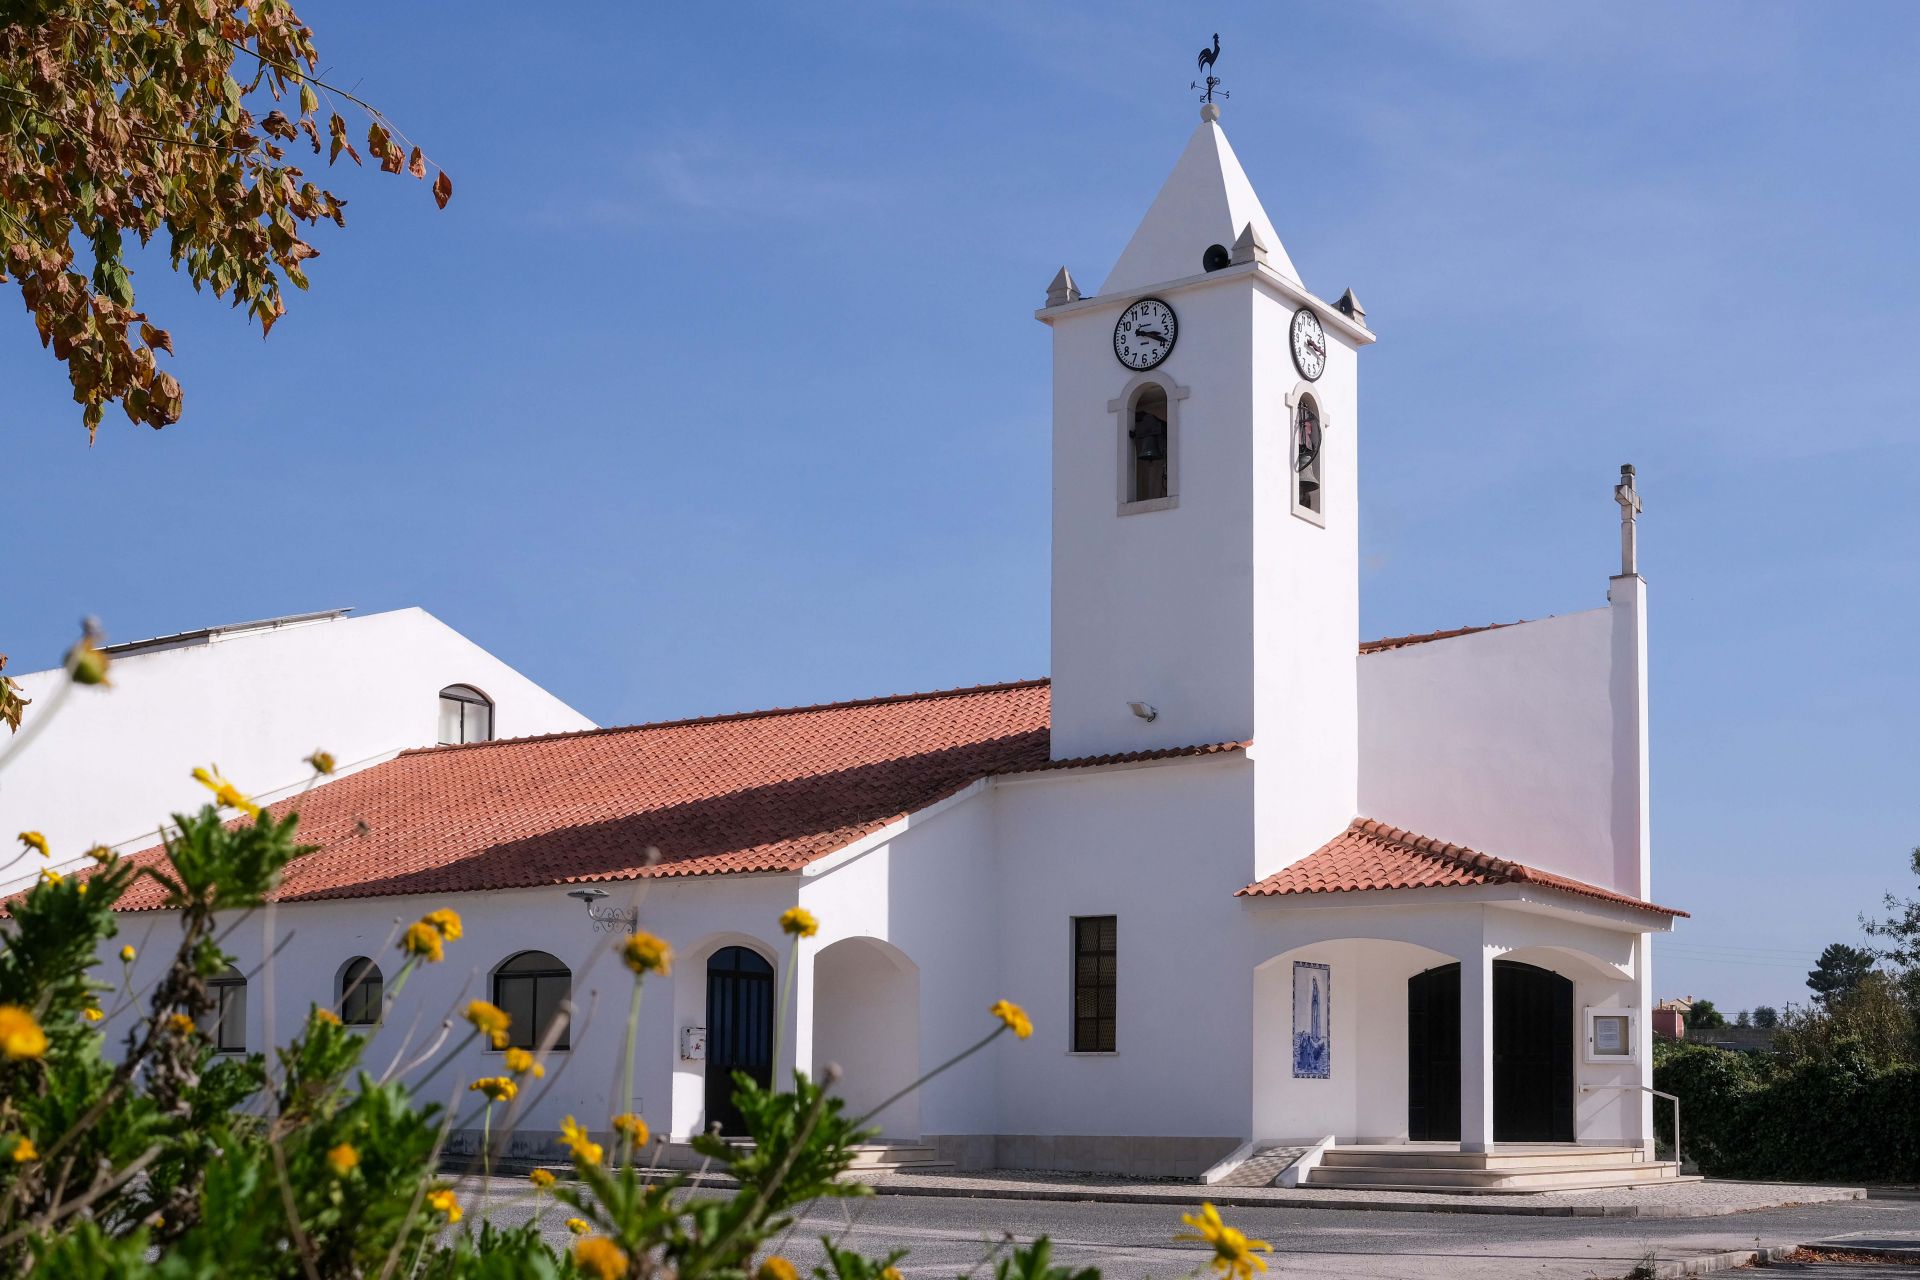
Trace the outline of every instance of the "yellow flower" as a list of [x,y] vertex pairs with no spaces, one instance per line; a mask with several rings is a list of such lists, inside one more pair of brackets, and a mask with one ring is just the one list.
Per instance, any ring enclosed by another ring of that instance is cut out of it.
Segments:
[[665,976],[670,972],[671,948],[668,943],[654,935],[643,931],[632,934],[621,946],[620,951],[624,964],[637,975],[655,973]]
[[50,846],[44,835],[38,831],[24,831],[19,833],[18,838],[24,848],[37,851],[43,857],[50,857]]
[[612,1124],[616,1131],[628,1137],[633,1146],[645,1145],[649,1137],[649,1129],[643,1118],[636,1113],[623,1113],[613,1117]]
[[39,873],[40,878],[43,883],[57,885],[64,882],[64,877],[59,873],[49,868],[42,868]]
[[449,1223],[455,1223],[461,1219],[463,1212],[453,1191],[444,1188],[430,1192],[426,1198],[427,1204],[435,1211],[445,1216]]
[[15,1163],[24,1163],[38,1159],[38,1152],[29,1136],[22,1135],[15,1141],[10,1156],[11,1160]]
[[96,644],[94,634],[91,629],[66,653],[63,664],[71,673],[70,677],[75,684],[111,686],[107,674],[111,657]]
[[442,908],[429,913],[422,918],[422,922],[432,927],[447,941],[459,941],[464,933],[461,919],[455,910]]
[[805,909],[797,906],[784,911],[778,919],[783,932],[796,937],[812,937],[818,932],[819,923],[816,917]]
[[469,1085],[469,1091],[481,1092],[491,1101],[511,1101],[518,1094],[518,1085],[510,1078],[497,1076],[477,1079]]
[[1213,1270],[1234,1280],[1249,1280],[1255,1271],[1265,1271],[1267,1266],[1264,1260],[1253,1255],[1255,1251],[1272,1252],[1272,1247],[1267,1242],[1249,1239],[1240,1231],[1225,1224],[1212,1204],[1203,1202],[1200,1214],[1182,1214],[1182,1222],[1192,1230],[1173,1235],[1173,1240],[1192,1240],[1210,1245],[1215,1252],[1210,1264]]
[[331,1010],[316,1006],[312,1009],[312,1017],[315,1022],[339,1026],[343,1025],[340,1017]]
[[1025,1039],[1031,1036],[1033,1029],[1031,1019],[1021,1007],[1003,999],[998,1001],[991,1007],[990,1012],[1002,1021],[1006,1028],[1011,1029],[1017,1038]]
[[47,1038],[35,1018],[27,1009],[9,1004],[0,1004],[0,1054],[9,1060],[40,1058],[45,1053],[47,1046]]
[[536,1188],[544,1190],[554,1186],[557,1177],[551,1172],[545,1169],[535,1169],[529,1175],[529,1179]]
[[117,856],[111,848],[103,844],[95,844],[86,851],[86,856],[98,864],[104,865],[114,861]]
[[441,933],[426,922],[422,921],[410,925],[403,935],[399,947],[405,954],[422,957],[429,962],[439,962],[443,957],[444,953]]
[[168,1017],[168,1024],[177,1035],[186,1036],[194,1034],[197,1029],[195,1021],[188,1015],[184,1013],[174,1013]]
[[220,805],[240,810],[257,819],[261,812],[261,807],[218,772],[217,765],[211,769],[196,767],[192,772],[192,777],[213,792]]
[[462,1016],[468,1021],[497,1048],[504,1048],[507,1042],[510,1017],[506,1012],[486,1001],[474,1000],[467,1005]]
[[335,757],[330,753],[325,751],[316,751],[304,760],[318,773],[324,775],[330,775],[334,773],[336,765]]
[[894,1266],[886,1266],[880,1274],[880,1280],[903,1280],[902,1274]]
[[583,1219],[576,1217],[569,1217],[565,1223],[567,1229],[574,1234],[583,1235],[591,1231],[591,1225]]
[[579,1162],[591,1164],[599,1164],[604,1156],[603,1146],[591,1140],[587,1131],[577,1123],[572,1114],[563,1118],[561,1139],[562,1144],[568,1147]]
[[137,950],[131,945],[123,945],[119,953],[123,963],[131,964],[137,958]]
[[771,1255],[761,1263],[755,1274],[756,1280],[797,1280],[797,1271],[791,1262],[778,1255]]
[[327,1162],[337,1176],[345,1176],[359,1164],[359,1157],[357,1150],[349,1143],[343,1142],[328,1150],[326,1157]]
[[507,1049],[504,1060],[507,1068],[514,1075],[530,1074],[536,1079],[544,1077],[544,1066],[535,1060],[530,1052],[523,1048],[516,1047]]
[[82,1009],[82,1017],[89,1022],[98,1022],[105,1018],[104,1011],[96,1006],[88,1006]]
[[605,1237],[587,1237],[578,1241],[574,1248],[574,1260],[577,1270],[598,1280],[617,1280],[628,1273],[629,1257],[614,1241]]

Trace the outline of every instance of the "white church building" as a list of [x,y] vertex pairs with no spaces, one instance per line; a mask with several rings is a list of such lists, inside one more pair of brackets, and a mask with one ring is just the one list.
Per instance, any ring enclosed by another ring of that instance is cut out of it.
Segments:
[[[1622,482],[1622,570],[1602,587],[1597,550],[1592,610],[1543,620],[1362,643],[1358,630],[1358,377],[1372,333],[1352,293],[1330,303],[1303,284],[1210,107],[1100,290],[1084,295],[1063,269],[1038,314],[1054,344],[1051,679],[619,728],[591,728],[406,750],[275,806],[298,809],[312,852],[287,871],[270,936],[252,921],[227,941],[242,959],[216,1032],[223,1047],[257,1053],[294,1035],[310,1003],[336,1007],[346,986],[397,967],[396,924],[446,906],[465,917],[465,935],[412,981],[371,1048],[376,1070],[473,997],[508,1008],[523,1045],[563,1018],[544,1082],[524,1096],[514,1151],[538,1155],[570,1113],[597,1125],[628,1109],[675,1137],[738,1126],[724,1083],[736,1067],[767,1077],[838,1063],[853,1108],[871,1105],[985,1034],[1000,997],[1032,1013],[1032,1039],[1006,1037],[878,1116],[899,1151],[956,1165],[1220,1178],[1263,1149],[1307,1150],[1308,1182],[1522,1186],[1549,1166],[1592,1184],[1672,1172],[1652,1162],[1650,939],[1682,913],[1650,901],[1646,586],[1634,569],[1632,476]],[[618,1096],[629,975],[611,949],[634,920],[674,945],[672,976],[648,980],[632,1097]],[[173,922],[135,891],[121,933],[157,965]],[[776,917],[799,904],[822,924],[795,952],[787,1026],[772,1025],[790,951]],[[498,1073],[498,1051],[463,1049],[467,1076]],[[270,947],[275,1000],[262,992]]]

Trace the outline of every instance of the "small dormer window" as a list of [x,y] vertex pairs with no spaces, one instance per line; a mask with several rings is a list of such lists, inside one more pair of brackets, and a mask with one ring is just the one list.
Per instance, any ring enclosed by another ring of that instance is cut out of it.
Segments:
[[1165,499],[1169,493],[1169,448],[1168,403],[1165,391],[1156,384],[1149,384],[1141,389],[1134,401],[1130,417],[1128,457],[1130,462],[1128,501],[1137,502]]
[[1323,433],[1320,412],[1313,395],[1302,395],[1295,408],[1293,461],[1294,511],[1318,522],[1323,519],[1322,442]]
[[469,685],[457,684],[441,689],[439,697],[439,743],[443,745],[490,741],[494,736],[494,705],[484,694]]

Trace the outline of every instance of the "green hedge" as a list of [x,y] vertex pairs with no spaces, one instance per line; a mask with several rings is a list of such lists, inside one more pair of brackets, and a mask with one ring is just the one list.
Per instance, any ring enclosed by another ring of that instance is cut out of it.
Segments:
[[[1664,1045],[1656,1056],[1655,1087],[1680,1097],[1684,1152],[1707,1174],[1728,1177],[1904,1182],[1920,1181],[1920,1065],[1876,1070],[1858,1055],[1843,1050],[1833,1056],[1782,1064],[1765,1055],[1738,1053],[1702,1045]],[[1671,1144],[1670,1111],[1664,1105],[1655,1109],[1661,1139]]]

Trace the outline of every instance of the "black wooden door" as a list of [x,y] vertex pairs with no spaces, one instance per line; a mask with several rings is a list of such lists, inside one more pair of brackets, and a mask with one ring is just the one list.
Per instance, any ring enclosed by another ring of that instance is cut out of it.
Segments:
[[[1572,981],[1548,970],[1516,962],[1496,961],[1493,966],[1494,1136],[1496,1142],[1572,1142],[1574,1137],[1574,1025]],[[1417,974],[1408,982],[1409,1138],[1414,1141],[1458,1141],[1460,1137],[1460,966],[1454,963]]]
[[1415,1141],[1459,1141],[1460,1134],[1460,964],[1451,964],[1417,974],[1408,981],[1409,1139]]
[[1499,1142],[1570,1142],[1574,1140],[1574,1018],[1572,981],[1549,970],[1516,962],[1494,962],[1494,1139]]
[[705,1116],[708,1129],[718,1124],[723,1135],[744,1137],[745,1127],[733,1099],[735,1070],[744,1072],[763,1085],[771,1084],[774,1019],[774,970],[767,960],[745,947],[726,947],[715,953],[707,965]]

